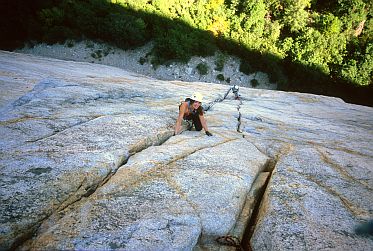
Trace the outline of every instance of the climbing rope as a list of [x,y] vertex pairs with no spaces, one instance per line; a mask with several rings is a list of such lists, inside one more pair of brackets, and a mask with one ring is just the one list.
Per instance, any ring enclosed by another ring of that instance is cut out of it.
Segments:
[[227,236],[221,236],[216,239],[217,242],[222,245],[235,247],[237,251],[242,251],[244,250],[241,244],[241,242],[238,237],[229,235],[225,235]]
[[216,99],[213,101],[205,105],[203,105],[203,110],[206,111],[207,111],[212,107],[218,102],[222,102],[229,94],[231,90],[234,95],[236,100],[240,100],[240,96],[238,92],[239,90],[239,86],[237,85],[233,85],[235,86],[230,87],[227,91],[221,99],[221,97]]

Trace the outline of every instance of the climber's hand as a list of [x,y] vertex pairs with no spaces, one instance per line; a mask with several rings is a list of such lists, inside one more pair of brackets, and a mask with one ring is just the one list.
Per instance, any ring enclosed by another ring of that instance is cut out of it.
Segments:
[[205,132],[207,136],[214,136],[208,131]]

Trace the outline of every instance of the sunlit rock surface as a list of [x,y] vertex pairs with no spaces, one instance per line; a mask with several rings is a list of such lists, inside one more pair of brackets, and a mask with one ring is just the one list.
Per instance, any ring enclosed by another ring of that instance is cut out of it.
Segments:
[[240,88],[241,100],[235,100],[232,94],[208,110],[206,116],[213,137],[206,136],[203,132],[185,131],[180,135],[173,136],[173,126],[177,117],[179,100],[197,90],[205,95],[206,104],[224,95],[228,87],[215,84],[160,81],[107,66],[50,59],[1,51],[0,56],[0,169],[0,249],[19,248],[23,249],[136,250],[216,250],[221,247],[214,239],[234,233],[241,215],[241,211],[250,199],[250,191],[259,173],[268,170],[269,162],[274,169],[266,191],[250,243],[253,250],[317,250],[324,249],[347,250],[371,250],[373,238],[354,234],[355,227],[373,217],[373,109],[345,103],[340,99],[304,94]]

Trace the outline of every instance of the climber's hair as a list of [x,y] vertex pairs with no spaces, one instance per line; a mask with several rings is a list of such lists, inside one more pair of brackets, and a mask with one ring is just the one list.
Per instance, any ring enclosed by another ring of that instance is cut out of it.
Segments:
[[[198,107],[197,111],[199,115],[203,115],[204,113],[203,112],[202,103],[199,104],[202,104]],[[190,100],[190,103],[192,106],[195,101],[191,99]]]

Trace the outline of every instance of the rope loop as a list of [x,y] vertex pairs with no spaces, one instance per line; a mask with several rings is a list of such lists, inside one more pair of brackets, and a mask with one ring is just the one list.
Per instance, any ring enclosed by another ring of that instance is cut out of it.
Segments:
[[243,251],[243,248],[242,248],[240,239],[238,237],[229,235],[225,235],[227,236],[221,236],[217,238],[216,239],[217,242],[222,245],[236,247],[236,250],[239,251]]

